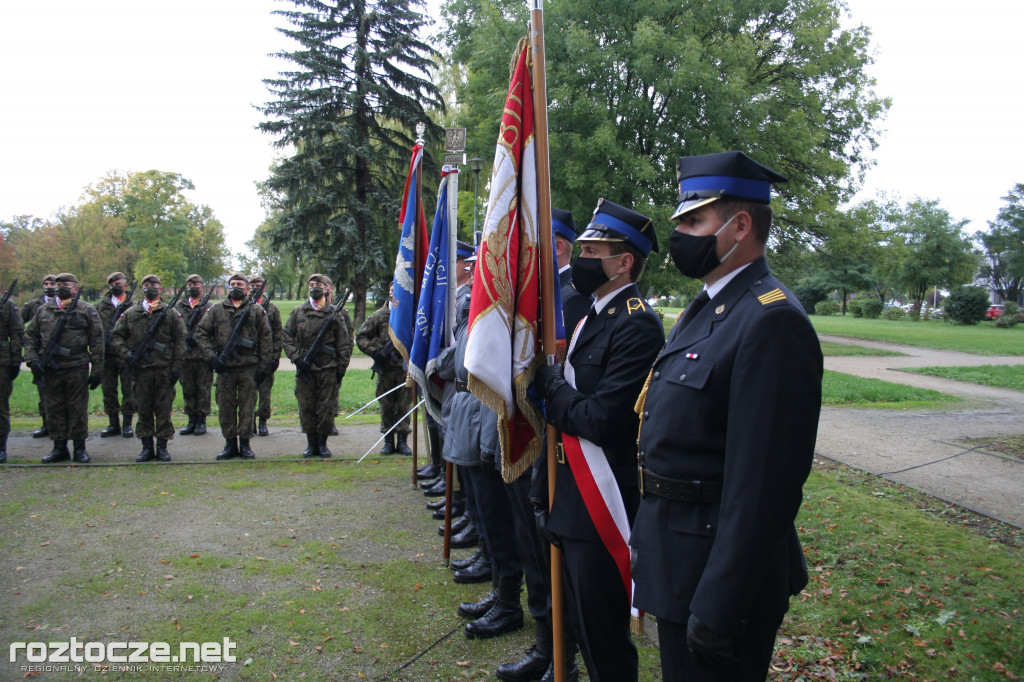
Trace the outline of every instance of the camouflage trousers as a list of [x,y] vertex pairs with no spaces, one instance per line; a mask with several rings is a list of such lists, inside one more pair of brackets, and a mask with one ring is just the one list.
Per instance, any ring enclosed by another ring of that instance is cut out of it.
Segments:
[[169,368],[163,368],[143,368],[135,371],[134,396],[138,419],[136,434],[139,438],[155,437],[161,439],[173,438],[174,428],[171,418],[171,407],[175,392],[169,380]]
[[[129,418],[135,413],[133,398],[132,382],[127,376],[122,362],[113,352],[109,351],[104,355],[104,372],[101,386],[103,395],[104,411],[108,416],[116,416],[122,413]],[[120,381],[122,400],[118,401],[118,385]]]
[[[381,421],[380,433],[387,433],[411,408],[412,388],[402,388],[380,399]],[[375,395],[379,397],[396,386],[405,383],[406,374],[404,370],[399,372],[390,372],[378,375]],[[406,416],[395,430],[397,434],[407,435],[411,432],[410,417]]]
[[[204,417],[211,413],[211,402],[210,398],[213,381],[213,373],[202,359],[197,360],[187,359],[182,364],[180,380],[184,404],[184,411],[190,421],[194,421],[197,417]],[[173,400],[173,387],[171,387],[172,398]]]
[[258,399],[255,414],[258,418],[266,420],[270,418],[271,414],[271,394],[274,381],[275,372],[269,372],[257,386]]
[[12,390],[12,381],[10,377],[11,371],[10,366],[6,365],[0,365],[0,437],[6,436],[10,433],[9,402]]
[[49,430],[49,438],[54,441],[69,440],[85,440],[88,436],[88,420],[87,416],[89,393],[88,385],[89,371],[88,365],[46,372],[45,385],[42,391],[46,416],[46,423]]
[[256,393],[255,368],[231,369],[217,374],[216,385],[216,399],[219,411],[219,418],[223,437],[228,440],[236,438],[247,440],[252,438]]
[[298,404],[301,429],[303,433],[330,436],[334,420],[334,408],[338,393],[335,369],[331,368],[326,370],[312,370],[296,375],[295,393]]

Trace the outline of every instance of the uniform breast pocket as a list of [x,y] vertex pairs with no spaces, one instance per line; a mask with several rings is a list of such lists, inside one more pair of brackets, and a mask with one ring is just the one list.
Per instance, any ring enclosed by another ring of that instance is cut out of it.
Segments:
[[656,420],[658,428],[672,434],[674,440],[691,441],[703,432],[707,416],[710,385],[710,381],[714,367],[713,363],[689,359],[679,355],[657,366],[652,376],[651,389],[648,396],[648,411],[652,420]]
[[593,349],[582,349],[572,355],[571,362],[574,367],[585,365],[603,366],[607,348],[595,348]]

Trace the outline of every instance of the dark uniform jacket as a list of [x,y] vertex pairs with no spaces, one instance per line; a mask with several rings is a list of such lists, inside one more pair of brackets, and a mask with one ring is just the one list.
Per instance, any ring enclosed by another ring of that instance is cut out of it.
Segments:
[[592,303],[592,298],[581,294],[574,288],[572,283],[571,268],[567,268],[559,273],[563,320],[567,345],[571,341],[573,334],[580,320],[586,316]]
[[[186,337],[185,352],[184,359],[191,361],[204,361],[202,349],[198,342],[198,331],[199,323],[206,314],[211,306],[217,304],[208,302],[206,308],[199,311],[199,315],[195,323],[193,330],[195,335],[193,348],[189,348],[187,340],[188,334],[188,323],[195,309],[190,303],[187,296],[183,296],[175,305],[175,308],[181,317],[184,325]],[[202,300],[201,298],[196,301],[197,308]]]
[[344,370],[347,366],[351,351],[352,343],[346,326],[339,315],[329,319],[334,307],[325,306],[316,311],[308,299],[304,303],[292,310],[282,333],[284,352],[290,360],[295,361],[302,358],[312,345],[325,322],[329,320],[330,326],[324,336],[319,354],[313,363],[314,369]]
[[[111,323],[117,307],[111,301],[111,295],[104,295],[95,305],[96,311],[100,318],[100,324],[105,336],[108,329],[112,329]],[[121,312],[125,312],[126,308]]]
[[385,353],[384,348],[394,348],[390,338],[389,331],[390,308],[386,304],[366,319],[356,334],[356,343],[362,352],[375,360],[374,367],[378,374],[385,375],[397,374],[405,372],[401,357],[397,352]]
[[796,297],[770,274],[765,260],[760,258],[738,274],[684,327],[674,327],[664,350],[654,364],[643,410],[639,449],[640,465],[663,477],[722,485],[721,502],[682,502],[647,493],[636,518],[630,544],[636,551],[634,605],[643,610],[676,623],[686,623],[689,610],[720,635],[738,636],[756,598],[767,593],[789,598],[807,583],[807,574],[794,522],[802,497],[801,489],[812,463],[821,398],[822,355],[816,334]]
[[41,307],[46,303],[46,299],[43,295],[39,297],[31,300],[24,304],[20,311],[21,316],[23,323],[27,325],[31,320],[40,307]]
[[[85,301],[80,300],[65,327],[59,343],[61,347],[68,350],[67,356],[57,352],[54,357],[60,369],[90,365],[94,373],[102,371],[104,352],[103,333],[100,326],[99,317],[94,307]],[[44,353],[58,319],[69,314],[67,310],[71,303],[70,299],[63,308],[58,308],[55,298],[39,308],[26,329],[25,359],[26,363],[35,362]]]
[[[155,346],[150,351],[148,360],[140,359],[142,368],[167,368],[174,372],[180,372],[184,356],[185,334],[182,318],[176,309],[169,309],[163,321],[154,333]],[[111,347],[124,362],[142,340],[160,311],[167,308],[167,304],[159,300],[151,311],[146,312],[141,301],[129,307],[116,323],[111,340]]]
[[266,310],[267,320],[271,331],[272,341],[272,347],[271,354],[273,359],[279,359],[283,348],[284,348],[283,329],[280,310],[272,302],[268,301],[263,297],[263,302],[258,304]]
[[[568,359],[575,371],[576,391],[567,385],[560,386],[548,399],[546,419],[562,432],[589,440],[604,450],[621,491],[628,518],[631,522],[639,502],[636,475],[636,431],[638,420],[634,408],[650,366],[664,344],[664,329],[659,317],[640,295],[635,283],[617,293],[595,318],[586,320]],[[598,542],[600,538],[588,513],[568,464],[558,464],[555,495],[548,526],[552,532],[568,537]],[[543,499],[539,486],[548,487],[543,476],[537,476],[531,490]]]
[[[264,372],[269,372],[272,361],[273,342],[265,311],[261,306],[254,305],[241,332],[243,342],[235,346],[239,357],[232,356],[226,359],[226,365],[228,370],[253,369]],[[199,324],[198,340],[202,349],[204,360],[209,362],[218,357],[232,333],[238,320],[248,303],[244,301],[239,307],[235,308],[232,301],[227,299],[212,305]]]
[[9,299],[0,312],[0,324],[3,328],[0,332],[0,364],[10,366],[19,366],[22,361],[22,357],[24,341],[24,327],[19,314],[19,309]]

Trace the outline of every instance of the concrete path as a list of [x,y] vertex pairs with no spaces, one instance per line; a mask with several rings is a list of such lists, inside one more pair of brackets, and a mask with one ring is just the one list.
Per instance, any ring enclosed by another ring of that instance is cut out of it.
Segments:
[[935,410],[893,410],[822,408],[816,449],[819,454],[912,487],[1014,525],[1024,528],[1024,461],[969,447],[959,439],[984,437],[992,440],[1024,434],[1024,392],[978,385],[908,372],[903,368],[933,366],[1024,365],[1022,356],[984,356],[822,335],[822,341],[896,351],[904,356],[825,357],[825,369],[939,391],[965,400],[954,407]]

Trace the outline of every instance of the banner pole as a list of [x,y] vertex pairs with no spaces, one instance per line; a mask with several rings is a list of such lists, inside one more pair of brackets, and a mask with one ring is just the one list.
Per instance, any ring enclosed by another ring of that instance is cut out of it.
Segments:
[[[425,223],[425,216],[422,212],[422,182],[423,160],[425,153],[425,142],[423,138],[425,131],[425,125],[421,122],[416,125],[417,138],[416,143],[423,147],[419,156],[415,190],[416,194],[415,213],[413,235],[414,308],[419,305],[419,301],[424,264],[421,257],[420,226]],[[418,488],[418,442],[419,428],[418,421],[419,409],[414,409],[412,416],[412,468],[411,477],[413,490]],[[417,385],[407,378],[407,385],[411,385],[414,401],[417,396]],[[416,333],[414,316],[412,321],[413,327],[413,337]]]

